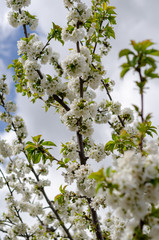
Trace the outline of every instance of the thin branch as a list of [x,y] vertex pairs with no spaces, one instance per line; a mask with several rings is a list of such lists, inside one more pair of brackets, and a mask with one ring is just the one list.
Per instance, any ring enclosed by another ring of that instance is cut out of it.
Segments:
[[[106,85],[102,79],[101,81],[105,89],[110,100],[111,102],[112,100],[112,98],[109,92],[107,84]],[[124,122],[120,116],[119,114],[118,117],[118,118],[123,127],[125,127],[125,126]]]
[[97,45],[97,42],[96,42],[93,50],[93,54],[95,54],[96,49]]
[[[139,58],[139,63],[137,68],[136,69],[137,73],[138,72],[140,78],[141,88],[140,86],[141,101],[141,111],[140,115],[141,117],[141,121],[143,124],[145,120],[144,119],[144,84],[142,86],[142,82],[143,83],[146,83],[146,79],[142,76],[141,71],[140,64],[140,60]],[[142,153],[143,147],[143,141],[144,137],[142,133],[141,136],[141,137],[139,145],[140,146],[140,150]],[[141,56],[140,57],[141,59]]]
[[[27,27],[26,29],[26,24],[23,24],[23,29],[25,37],[28,38]],[[20,8],[19,11],[20,15],[22,13]]]
[[[40,189],[43,194],[44,197],[46,201],[49,205],[51,209],[59,221],[60,224],[62,228],[63,228],[67,235],[70,240],[74,240],[73,239],[69,231],[65,226],[65,225],[59,215],[56,209],[55,210],[52,204],[52,203],[47,196],[46,192],[45,192],[44,188],[42,188]],[[27,156],[26,152],[23,147],[23,152],[25,156],[29,163],[29,166],[37,181],[39,182],[39,177],[37,173],[35,171],[33,167],[29,161],[27,157]],[[6,183],[6,184],[8,187],[10,194],[13,195],[12,191],[11,191],[9,183],[6,179],[1,169],[0,170],[0,171]],[[18,209],[14,206],[14,208],[17,214],[17,216],[20,220],[23,224],[23,222],[19,214],[19,213]],[[15,127],[13,121],[12,124],[13,128],[14,126],[14,130],[17,136],[17,129]],[[18,138],[19,142],[23,144],[24,147],[24,144],[21,138]],[[4,108],[5,108],[6,111],[4,100],[2,103]],[[26,238],[28,236],[27,232],[26,234]]]
[[[73,240],[73,238],[70,233],[68,229],[66,227],[64,223],[59,215],[57,211],[54,207],[53,204],[49,199],[43,187],[40,189],[46,201],[50,207],[50,208],[55,215],[61,226],[67,235],[70,240]],[[38,182],[39,180],[39,178],[34,169],[33,166],[29,166],[31,167],[31,171],[32,171],[34,175]]]
[[[140,87],[141,101],[141,120],[143,124],[144,121],[144,87],[142,87],[141,89]],[[141,73],[141,70],[139,66],[137,69],[136,69],[139,75],[140,79],[140,83],[144,82],[145,80]]]
[[[66,111],[68,111],[71,109],[66,105],[68,104],[65,104],[63,100],[58,97],[58,95],[54,94],[53,96],[55,101],[56,101],[62,106],[63,106]],[[23,28],[25,37],[28,38],[28,32],[27,34],[26,24],[23,24]],[[43,80],[43,76],[40,70],[36,70],[41,80],[42,78]],[[50,40],[48,40],[48,41],[42,50],[43,51],[47,45],[48,45]],[[19,9],[20,14],[21,13],[21,9]]]
[[111,102],[112,100],[112,98],[109,92],[107,84],[106,85],[102,79],[101,81],[105,89],[110,100]]
[[[10,187],[9,183],[6,178],[4,174],[0,168],[0,171],[5,182],[12,197],[13,195],[13,193]],[[19,218],[20,222],[23,223],[23,221],[19,213],[19,211],[15,205],[14,208],[14,209],[16,213],[16,217]],[[26,235],[19,235],[25,237],[27,237],[25,238],[29,240],[29,235],[26,231],[25,234]]]
[[85,165],[88,158],[88,157],[85,156],[84,147],[83,142],[83,138],[79,131],[79,130],[76,132],[77,136],[78,144],[80,151],[79,152],[79,156],[81,165]]
[[58,102],[66,111],[69,111],[70,109],[68,105],[62,100],[64,99],[61,99],[58,95],[54,94],[53,95],[54,100]]
[[104,240],[104,238],[102,234],[102,232],[100,226],[100,225],[96,211],[92,208],[90,204],[91,204],[91,199],[89,198],[87,198],[88,203],[92,217],[94,229],[96,234],[97,240]]
[[51,41],[52,38],[50,38],[46,43],[42,49],[39,54],[36,58],[36,60],[38,60],[40,56],[44,51],[47,46],[48,46],[50,41]]

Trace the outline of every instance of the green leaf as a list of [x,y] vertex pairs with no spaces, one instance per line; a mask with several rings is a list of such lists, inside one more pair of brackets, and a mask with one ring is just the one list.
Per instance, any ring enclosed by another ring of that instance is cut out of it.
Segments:
[[115,142],[114,141],[110,141],[105,145],[105,149],[103,150],[108,151],[114,152],[113,151],[115,146]]
[[7,69],[11,69],[9,68],[14,67],[14,65],[13,64],[9,64],[7,68]]
[[32,150],[35,150],[36,149],[36,145],[32,143],[33,144],[30,144],[26,145],[26,146],[24,150],[30,150],[28,151]]
[[130,69],[130,67],[127,67],[123,68],[123,69],[120,74],[120,77],[123,78]]
[[56,146],[56,144],[50,141],[46,141],[41,144],[44,146]]
[[64,46],[64,41],[63,41],[61,36],[62,30],[62,28],[58,25],[57,25],[53,22],[52,21],[53,28],[52,28],[50,33],[48,35],[48,41],[50,41],[53,37],[56,41],[57,40],[63,44]]
[[32,160],[34,164],[36,164],[40,162],[42,155],[43,154],[39,152],[37,153],[35,155],[35,152],[32,156]]
[[47,159],[49,158],[47,157],[43,152],[42,157],[43,164],[45,164]]
[[105,2],[103,2],[103,9],[106,10],[107,8],[107,3]]
[[133,47],[137,52],[141,52],[145,53],[146,49],[150,46],[154,44],[154,43],[149,40],[145,40],[141,42],[136,43],[134,40],[131,40],[131,44]]
[[32,137],[33,141],[37,143],[39,142],[42,135],[39,135]]
[[108,177],[109,178],[112,171],[112,169],[113,168],[109,167],[106,169],[106,177]]
[[32,152],[29,152],[28,150],[27,154],[27,158],[30,163],[32,159]]
[[124,49],[120,51],[119,54],[119,58],[123,57],[123,56],[131,54],[134,55],[134,53],[128,49]]
[[154,72],[154,68],[148,68],[150,69],[145,69],[144,74],[146,74],[144,75],[153,79],[154,78],[159,78],[159,75],[158,74]]
[[61,184],[59,189],[61,193],[64,193],[66,188],[68,185],[65,185],[63,188],[62,186]]
[[150,50],[147,50],[144,52],[148,55],[159,56],[159,51],[155,49],[148,49]]
[[57,200],[59,204],[63,204],[64,202],[64,196],[61,194],[59,194],[55,196],[54,201],[56,202]]
[[136,105],[132,105],[135,109],[135,110],[138,114],[140,111],[138,106]]
[[106,35],[110,38],[111,37],[115,39],[115,33],[112,27],[111,27],[107,25],[106,28]]
[[95,179],[97,181],[104,181],[105,180],[104,171],[103,173],[103,168],[99,170],[99,171],[91,173],[88,178],[93,179]]
[[97,195],[97,193],[99,190],[99,189],[104,187],[106,185],[102,182],[100,183],[98,183],[95,191],[96,193]]
[[152,208],[151,212],[149,216],[156,217],[154,218],[159,218],[159,208],[155,208],[155,206],[152,206]]
[[108,6],[107,9],[107,13],[110,14],[115,14],[116,16],[116,12],[113,10],[117,8],[113,6]]

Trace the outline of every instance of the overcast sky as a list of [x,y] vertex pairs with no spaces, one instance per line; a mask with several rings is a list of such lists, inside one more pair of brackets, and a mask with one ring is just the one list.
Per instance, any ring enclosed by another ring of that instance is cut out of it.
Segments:
[[[156,43],[156,47],[159,47],[159,26],[159,16],[158,12],[159,6],[159,1],[157,0],[150,1],[146,0],[110,0],[111,4],[112,5],[116,6],[117,16],[117,26],[115,27],[116,39],[111,41],[112,49],[108,56],[104,60],[104,65],[110,77],[116,81],[115,91],[112,93],[114,100],[119,101],[125,106],[131,106],[132,103],[139,103],[138,93],[132,80],[136,80],[136,76],[131,73],[126,76],[124,80],[120,80],[120,69],[119,67],[123,61],[118,59],[118,54],[120,50],[129,46],[131,40],[141,41],[145,39],[150,39]],[[18,114],[23,116],[28,127],[29,135],[33,136],[41,133],[45,138],[55,141],[57,143],[64,142],[68,139],[69,133],[65,126],[61,125],[59,119],[58,115],[51,110],[45,113],[41,103],[31,104],[27,98],[23,97],[19,94],[15,96],[13,89],[13,87],[11,92],[18,106]],[[23,37],[23,33],[22,28],[15,29],[10,26],[7,21],[7,14],[8,10],[5,5],[5,0],[1,0],[0,3],[0,53],[0,68],[1,74],[6,73],[11,83],[11,71],[7,71],[7,65],[11,63],[12,59],[16,58],[17,50],[16,41]],[[66,25],[66,19],[67,11],[63,5],[63,0],[32,0],[32,3],[29,9],[31,13],[37,15],[39,19],[39,26],[37,31],[44,42],[52,25],[52,21],[62,26]],[[154,120],[156,124],[159,118],[158,107],[158,86],[159,88],[158,80],[154,80],[149,84],[150,88],[149,92],[146,96],[145,103],[147,112],[153,112]],[[104,125],[105,131],[102,125],[95,134],[98,140],[104,142],[107,136],[107,127]],[[64,55],[64,49],[62,49],[60,44],[53,42],[52,44],[53,50],[59,51]],[[84,0],[90,5],[90,0]]]

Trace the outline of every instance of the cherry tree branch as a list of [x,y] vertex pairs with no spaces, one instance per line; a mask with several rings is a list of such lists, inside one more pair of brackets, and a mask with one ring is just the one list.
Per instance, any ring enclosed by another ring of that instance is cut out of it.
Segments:
[[[11,196],[13,197],[13,192],[10,187],[9,180],[8,182],[2,170],[0,168],[0,172],[5,182],[5,184],[6,184],[8,189]],[[16,217],[21,221],[19,222],[24,223],[19,213],[19,211],[15,205],[13,207],[15,211],[16,215]],[[29,240],[29,234],[27,232],[26,230],[25,235],[20,235],[22,236]]]
[[91,199],[89,198],[87,198],[88,203],[90,211],[92,216],[93,224],[95,231],[97,239],[98,240],[104,240],[100,226],[99,220],[98,219],[97,212],[92,208],[90,204],[91,204]]
[[[73,240],[73,238],[70,233],[68,229],[66,227],[64,223],[59,215],[57,211],[54,207],[52,203],[49,199],[43,187],[39,189],[42,193],[51,210],[52,210],[60,224],[62,228],[63,228],[67,235],[70,240]],[[26,151],[24,149],[24,145],[23,141],[19,136],[18,138],[17,130],[14,125],[13,120],[12,123],[11,123],[13,127],[19,141],[23,146],[23,152],[27,160],[28,160],[29,166],[37,181],[38,182],[40,181],[39,177],[32,165],[28,159]],[[13,195],[12,191],[11,191],[9,183],[5,177],[3,173],[0,168],[0,171],[5,181],[11,195]],[[23,222],[19,214],[19,212],[15,205],[14,208],[17,214],[17,216],[20,220],[23,224]],[[3,106],[6,111],[5,104],[1,95],[0,95]],[[52,158],[55,158],[52,156],[51,154]],[[26,234],[28,237],[27,233]]]
[[[112,98],[109,92],[107,84],[106,85],[102,79],[101,81],[103,85],[110,100],[111,102],[112,100]],[[118,117],[118,118],[123,127],[125,127],[125,126],[124,122],[120,116],[119,114]]]
[[[82,134],[79,132],[81,131],[79,130],[76,132],[77,138],[79,149],[79,155],[80,161],[82,165],[85,165],[88,158],[85,155],[84,149],[83,138]],[[80,87],[80,98],[83,98],[83,85],[84,83],[82,77],[79,77]],[[76,42],[77,52],[80,53],[80,45],[79,41]],[[77,123],[79,127],[79,129],[81,128],[82,122],[82,118],[81,116]],[[77,29],[78,29],[80,24],[78,20],[77,25]]]
[[[59,98],[59,96],[55,94],[53,96],[54,100],[58,102],[62,107],[64,107],[65,110],[68,111],[71,109],[67,106],[68,105],[64,103],[63,99]],[[27,27],[26,29],[26,24],[23,24],[23,28],[25,37],[28,38]],[[36,70],[41,80],[42,78],[43,80],[43,76],[40,70]],[[20,14],[21,13],[21,9],[19,9]],[[45,48],[48,44],[48,41],[47,44],[46,43]],[[44,48],[43,49],[44,51]]]
[[[60,225],[63,229],[67,235],[67,237],[71,240],[73,240],[73,238],[70,233],[70,232],[66,227],[63,221],[57,211],[54,207],[52,201],[50,201],[43,187],[39,190],[42,192],[42,193],[44,197],[50,208],[55,215],[60,224]],[[39,177],[35,171],[33,167],[33,166],[30,165],[31,169],[31,170],[33,173],[37,181],[39,181]]]

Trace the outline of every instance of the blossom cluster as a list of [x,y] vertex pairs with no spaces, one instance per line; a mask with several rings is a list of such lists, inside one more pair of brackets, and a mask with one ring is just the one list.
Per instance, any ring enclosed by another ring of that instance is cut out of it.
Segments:
[[31,2],[30,0],[24,0],[26,1],[20,0],[22,1],[18,0],[15,1],[11,0],[6,0],[6,3],[9,8],[12,8],[12,12],[11,10],[8,14],[8,20],[11,26],[16,27],[20,26],[21,25],[25,24],[29,25],[31,30],[35,30],[38,24],[38,20],[37,20],[36,16],[32,15],[27,11],[21,10],[21,8],[29,6]]
[[62,38],[64,41],[68,41],[69,40],[75,42],[80,41],[84,38],[86,33],[83,27],[83,23],[88,19],[89,19],[91,13],[90,9],[88,9],[85,3],[81,3],[83,2],[79,0],[77,1],[64,1],[65,7],[70,9],[69,13],[67,17],[68,25],[62,29]]

